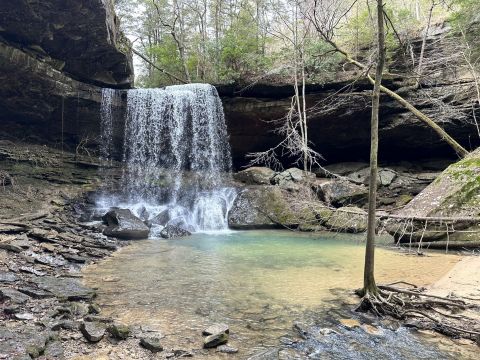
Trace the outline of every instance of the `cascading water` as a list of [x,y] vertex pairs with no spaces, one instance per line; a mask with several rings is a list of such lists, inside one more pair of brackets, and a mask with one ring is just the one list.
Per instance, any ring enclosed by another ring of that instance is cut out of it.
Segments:
[[[127,91],[127,106],[125,119],[123,151],[122,159],[125,165],[121,179],[123,200],[119,203],[118,196],[105,196],[99,202],[99,206],[106,208],[113,206],[130,208],[133,212],[140,216],[148,215],[150,219],[161,217],[164,221],[185,227],[192,231],[220,230],[228,227],[226,216],[235,195],[234,189],[224,186],[228,181],[231,168],[231,156],[222,104],[215,87],[207,84],[191,84],[187,85],[171,86],[162,89],[139,89]],[[110,89],[104,89],[102,100],[102,158],[111,159],[114,116],[113,105],[116,92]]]

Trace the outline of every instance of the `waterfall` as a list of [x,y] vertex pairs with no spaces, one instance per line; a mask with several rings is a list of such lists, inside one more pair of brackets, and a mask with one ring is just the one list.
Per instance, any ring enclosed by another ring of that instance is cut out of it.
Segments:
[[[126,91],[126,112],[124,122],[124,135],[122,160],[124,164],[121,180],[121,201],[118,196],[105,196],[99,202],[100,206],[106,207],[115,206],[129,208],[140,217],[148,214],[149,220],[160,214],[170,222],[184,227],[192,231],[200,231],[226,229],[228,226],[226,216],[235,195],[234,190],[223,185],[228,182],[232,165],[226,125],[222,104],[215,87],[207,84],[189,84],[156,89],[138,89]],[[117,91],[104,88],[102,99],[102,139],[101,154],[103,159],[111,159],[113,150],[112,144],[114,121],[114,113],[112,109]]]

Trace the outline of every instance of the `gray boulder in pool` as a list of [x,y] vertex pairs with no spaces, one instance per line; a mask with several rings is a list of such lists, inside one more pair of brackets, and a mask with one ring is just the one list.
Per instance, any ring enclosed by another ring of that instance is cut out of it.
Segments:
[[183,237],[191,235],[192,234],[188,231],[177,225],[172,224],[168,224],[161,232],[160,234],[162,238],[168,238],[166,239],[172,238]]
[[103,231],[104,235],[110,236],[125,240],[144,239],[148,237],[149,233],[149,228],[137,217],[128,209],[112,209],[104,215],[102,219],[108,227]]

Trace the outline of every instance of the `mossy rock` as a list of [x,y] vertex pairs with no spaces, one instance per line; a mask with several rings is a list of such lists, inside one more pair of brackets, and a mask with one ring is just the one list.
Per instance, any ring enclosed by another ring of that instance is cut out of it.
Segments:
[[316,201],[306,202],[297,194],[293,194],[288,191],[277,186],[253,186],[246,189],[239,194],[235,200],[228,217],[229,226],[234,229],[253,229],[280,228],[284,226],[296,227],[302,224],[321,224],[330,216],[332,211],[326,207],[321,203]]
[[126,340],[130,334],[131,330],[129,326],[122,324],[114,324],[110,326],[109,326],[107,330],[111,335],[114,339],[121,340]]
[[[412,200],[400,211],[396,215],[406,218],[425,218],[429,217],[444,218],[478,218],[480,214],[480,148],[469,154],[463,159],[451,165],[444,171],[426,188]],[[431,221],[425,230],[425,221],[413,221],[413,233],[411,237],[412,241],[447,241],[446,225]],[[469,230],[469,232],[454,232],[449,234],[448,240],[452,242],[459,242],[478,241],[479,229],[475,221],[462,221],[454,222],[454,230]],[[396,224],[390,224],[389,232],[398,234],[398,229],[402,225],[399,219]],[[410,233],[406,238],[410,242]]]
[[338,232],[358,233],[365,232],[367,228],[367,213],[363,210],[359,208],[351,206],[340,208],[333,212],[326,222],[325,225],[331,230],[340,231]]

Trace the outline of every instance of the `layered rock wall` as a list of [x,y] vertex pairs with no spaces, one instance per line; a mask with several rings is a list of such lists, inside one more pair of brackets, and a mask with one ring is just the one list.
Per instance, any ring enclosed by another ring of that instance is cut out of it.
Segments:
[[82,141],[89,140],[90,144],[94,144],[99,135],[101,91],[101,87],[126,88],[133,86],[133,69],[130,45],[119,29],[119,25],[111,0],[47,0],[35,2],[24,0],[2,0],[0,4],[0,120],[2,124],[0,135],[3,139],[22,140],[65,147],[72,150]]

